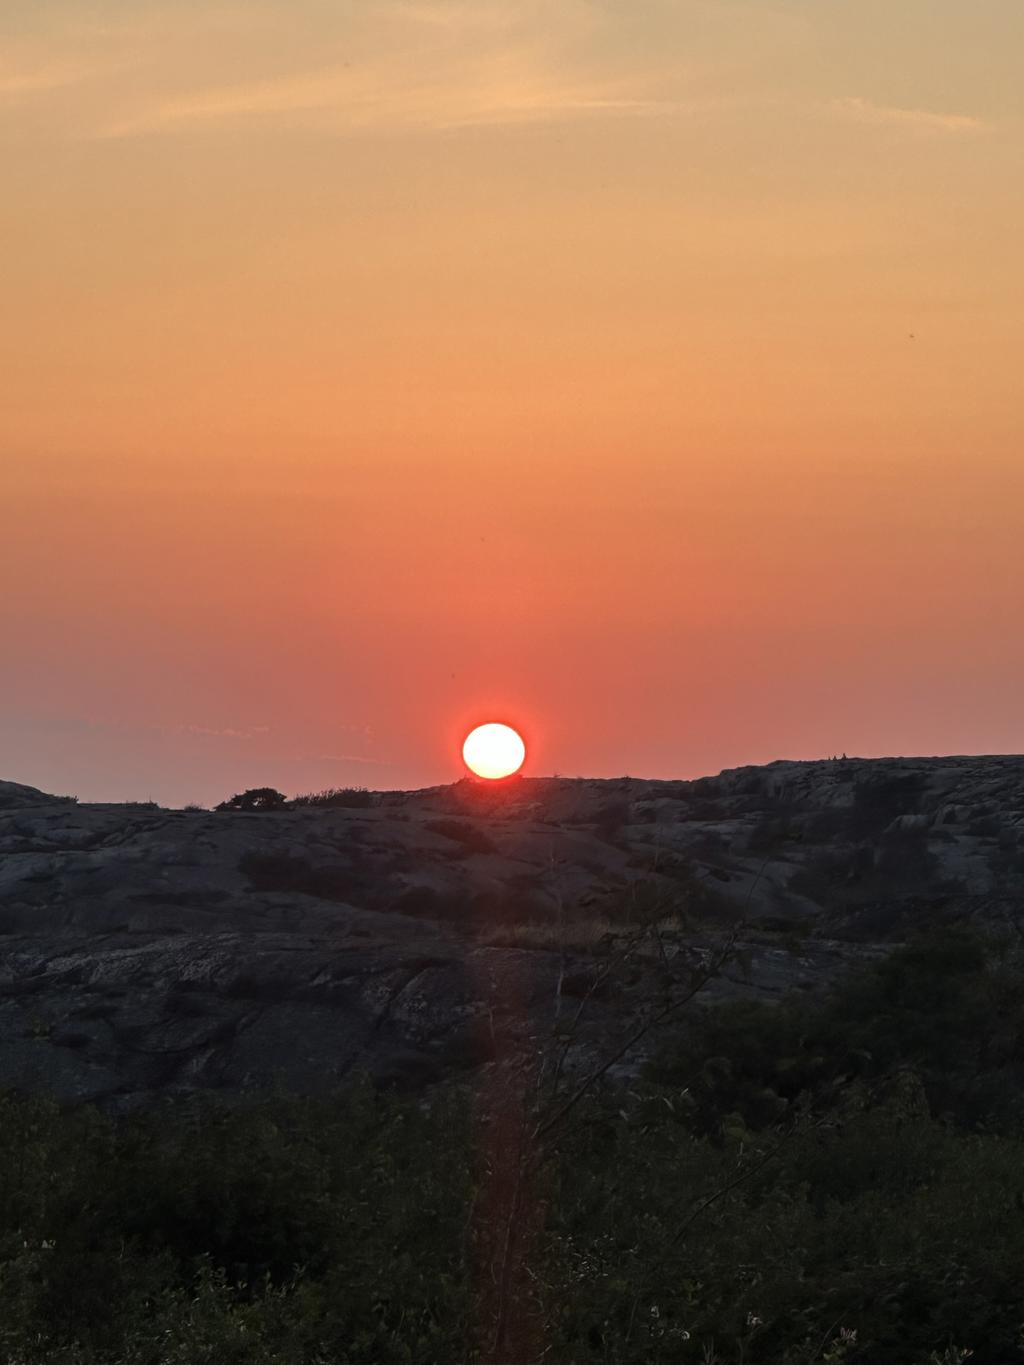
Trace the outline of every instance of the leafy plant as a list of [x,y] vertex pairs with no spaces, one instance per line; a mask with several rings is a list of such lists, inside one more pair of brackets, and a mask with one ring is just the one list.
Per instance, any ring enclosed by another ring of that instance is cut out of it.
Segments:
[[[86,1107],[64,1112],[40,1100],[0,1095],[0,1359],[24,1365],[486,1365],[547,1359],[582,1365],[666,1365],[670,1362],[879,1365],[1021,1365],[1020,1265],[1024,1259],[1024,1134],[1018,1101],[1024,992],[1014,943],[985,940],[963,929],[930,935],[859,971],[821,1000],[687,1009],[684,975],[613,1049],[535,1072],[488,1067],[472,1083],[404,1101],[356,1081],[343,1096],[316,1101],[267,1096],[232,1109],[206,1101],[112,1119]],[[642,1078],[610,1080],[631,1041],[680,1019],[687,1023]],[[616,949],[568,1006],[567,1029],[619,960]],[[699,968],[685,979],[699,991]]]

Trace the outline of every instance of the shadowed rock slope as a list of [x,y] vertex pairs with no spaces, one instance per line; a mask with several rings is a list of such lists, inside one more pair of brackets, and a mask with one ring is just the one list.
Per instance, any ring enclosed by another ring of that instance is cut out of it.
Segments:
[[[536,1048],[566,997],[586,1001],[581,1047],[615,1034],[648,1001],[666,964],[691,962],[738,922],[743,954],[706,996],[814,989],[845,965],[939,918],[966,917],[1017,927],[1024,907],[1024,757],[777,762],[692,781],[524,779],[490,789],[466,782],[420,792],[374,793],[365,807],[314,805],[260,813],[180,811],[133,805],[81,805],[12,783],[0,783],[0,1087],[48,1091],[65,1101],[95,1099],[114,1108],[203,1089],[235,1093],[278,1085],[308,1094],[329,1089],[357,1069],[397,1083],[423,1084],[485,1065],[499,1047]],[[637,924],[659,923],[660,939],[593,990],[602,967]]]

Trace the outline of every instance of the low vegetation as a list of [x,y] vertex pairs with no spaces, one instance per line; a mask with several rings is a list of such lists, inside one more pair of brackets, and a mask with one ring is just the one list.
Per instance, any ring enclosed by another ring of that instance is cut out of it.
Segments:
[[271,849],[265,852],[248,852],[239,860],[239,870],[247,876],[252,890],[263,892],[298,893],[332,901],[345,902],[358,892],[363,884],[357,871],[346,864],[313,863],[303,857]]
[[362,809],[373,807],[378,803],[378,794],[363,788],[330,788],[314,793],[309,793],[296,796],[290,804],[295,807],[316,807]]
[[[63,1114],[43,1102],[9,1096],[0,1105],[0,1360],[21,1365],[382,1365],[546,1360],[591,1365],[868,1362],[872,1365],[952,1365],[967,1358],[994,1365],[1024,1360],[1020,1270],[1024,1257],[1024,985],[1017,946],[953,929],[912,944],[849,979],[828,998],[695,1010],[636,1083],[596,1086],[581,1099],[535,1167],[535,1178],[507,1201],[514,1224],[493,1217],[504,1152],[520,1132],[488,1089],[440,1091],[425,1105],[357,1085],[330,1102],[273,1098],[239,1109],[168,1109],[113,1121],[86,1108]],[[494,1310],[508,1240],[518,1240],[528,1273]]]
[[283,810],[287,804],[287,799],[282,793],[271,787],[260,787],[246,790],[218,804],[214,809],[219,812],[237,811],[244,812],[262,812]]
[[[331,808],[364,809],[378,805],[378,794],[363,788],[330,788],[318,792],[301,794],[290,800],[281,792],[271,786],[248,789],[218,804],[213,808],[219,812],[255,812],[278,811],[296,808]],[[190,811],[201,807],[189,806]]]
[[[585,953],[592,954],[611,950],[623,936],[629,922],[602,915],[574,916],[560,920],[555,917],[534,921],[508,921],[489,925],[479,931],[477,941],[486,946]],[[684,926],[681,918],[668,916],[653,925],[659,934],[671,936],[681,933]]]
[[496,846],[486,831],[475,825],[455,819],[446,818],[427,821],[424,827],[431,832],[441,836],[455,843],[461,851],[462,856],[469,856],[476,853],[485,854],[497,852]]

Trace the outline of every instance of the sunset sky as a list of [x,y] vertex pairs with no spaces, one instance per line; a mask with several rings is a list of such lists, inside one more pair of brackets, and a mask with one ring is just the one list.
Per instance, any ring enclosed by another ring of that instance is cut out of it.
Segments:
[[531,773],[690,776],[772,758],[1024,750],[1024,3],[1014,0],[292,0],[5,0],[0,12],[0,777],[93,799],[215,800],[252,785],[414,787],[461,776],[460,738],[478,720],[510,720],[526,733]]

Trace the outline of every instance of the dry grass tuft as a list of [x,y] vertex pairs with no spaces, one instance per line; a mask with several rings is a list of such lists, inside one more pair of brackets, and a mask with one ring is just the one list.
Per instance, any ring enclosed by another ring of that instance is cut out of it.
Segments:
[[[555,921],[508,923],[486,927],[479,934],[479,942],[485,946],[561,951],[592,952],[608,947],[614,939],[633,933],[636,927],[600,915],[584,919],[576,919],[560,924]],[[682,920],[674,916],[660,920],[656,926],[659,933],[680,933],[683,928]]]

